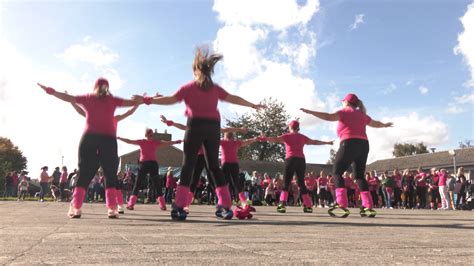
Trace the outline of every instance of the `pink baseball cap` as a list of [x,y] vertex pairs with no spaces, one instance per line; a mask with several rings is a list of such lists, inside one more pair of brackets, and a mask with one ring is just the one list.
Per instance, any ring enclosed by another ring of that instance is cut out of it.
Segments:
[[101,77],[97,79],[95,83],[94,88],[95,88],[99,87],[103,85],[107,85],[107,87],[109,87],[109,83],[108,80],[102,77]]
[[294,129],[299,128],[299,122],[297,120],[293,120],[289,122],[288,125],[290,128]]
[[359,101],[359,99],[355,94],[351,93],[350,93],[346,95],[342,101],[346,101],[352,104],[357,105]]

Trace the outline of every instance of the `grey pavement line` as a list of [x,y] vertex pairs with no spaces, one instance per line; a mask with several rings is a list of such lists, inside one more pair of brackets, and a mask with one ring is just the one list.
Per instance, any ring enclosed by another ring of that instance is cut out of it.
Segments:
[[44,235],[36,242],[25,250],[19,254],[15,255],[15,257],[5,264],[11,264],[15,262],[18,259],[22,257],[27,253],[32,250],[38,245],[42,243],[46,238],[53,234],[57,232],[57,230],[64,226],[67,222],[61,225],[60,225],[53,229],[49,232]]

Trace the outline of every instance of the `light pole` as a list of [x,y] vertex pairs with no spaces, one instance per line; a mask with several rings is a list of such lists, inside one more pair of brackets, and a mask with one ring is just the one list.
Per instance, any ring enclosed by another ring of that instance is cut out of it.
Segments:
[[450,150],[449,149],[449,153],[452,157],[453,155],[453,161],[454,171],[454,175],[455,177],[457,173],[456,168],[456,162],[455,157],[456,159],[456,153],[454,149]]

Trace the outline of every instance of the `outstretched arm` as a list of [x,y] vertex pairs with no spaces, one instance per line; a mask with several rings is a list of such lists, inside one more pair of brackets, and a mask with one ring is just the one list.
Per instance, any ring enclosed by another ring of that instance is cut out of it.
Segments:
[[176,144],[178,144],[182,143],[182,140],[177,140],[175,141],[161,141],[161,145],[164,146],[170,146]]
[[306,143],[306,144],[313,145],[333,145],[334,141],[335,140],[328,141],[324,141],[309,139]]
[[66,93],[59,92],[50,87],[48,87],[39,83],[36,84],[43,89],[43,90],[49,94],[54,96],[62,100],[67,102],[74,103],[75,101],[75,97]]
[[254,104],[240,97],[235,95],[230,94],[223,100],[230,103],[231,103],[248,107],[252,108],[257,110],[262,109],[266,107],[265,105],[258,104]]
[[115,116],[115,117],[117,121],[117,122],[122,120],[133,114],[138,108],[139,106],[140,105],[136,104],[126,112],[123,114]]
[[368,125],[371,127],[377,128],[392,127],[393,125],[393,123],[392,122],[384,123],[381,122],[376,120],[371,120]]
[[243,140],[241,147],[247,146],[258,141],[258,138],[253,138],[249,139],[248,139],[244,141]]
[[179,123],[177,123],[171,120],[167,120],[165,116],[161,115],[160,117],[162,122],[166,124],[168,126],[173,126],[177,128],[182,130],[186,130],[188,129],[187,126]]
[[319,118],[323,120],[330,121],[338,121],[339,119],[339,114],[337,113],[331,113],[312,111],[304,108],[300,108],[300,110],[308,114],[310,114]]
[[127,139],[125,138],[117,137],[117,139],[129,144],[138,145],[139,145],[138,141],[134,140]]

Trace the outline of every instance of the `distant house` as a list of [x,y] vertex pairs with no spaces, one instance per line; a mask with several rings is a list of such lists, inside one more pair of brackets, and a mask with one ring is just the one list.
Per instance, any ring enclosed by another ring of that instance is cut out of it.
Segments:
[[435,152],[388,159],[380,160],[374,162],[368,165],[367,170],[370,171],[375,170],[379,172],[386,170],[391,171],[395,169],[403,170],[406,169],[416,169],[421,167],[426,170],[434,167],[438,168],[444,168],[453,174],[454,170],[454,158],[455,160],[457,169],[462,166],[467,173],[474,171],[474,148],[467,148],[463,149],[455,149],[455,156],[450,155],[448,151]]

